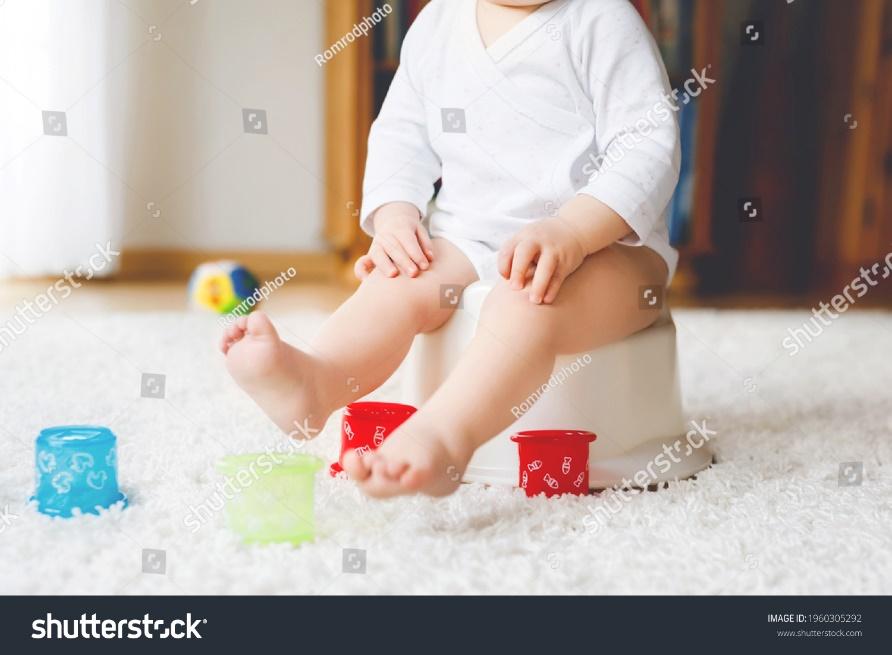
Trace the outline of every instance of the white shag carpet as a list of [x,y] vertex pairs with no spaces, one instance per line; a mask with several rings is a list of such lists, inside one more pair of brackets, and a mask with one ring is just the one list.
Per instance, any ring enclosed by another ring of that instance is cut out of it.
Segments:
[[[0,352],[0,444],[0,594],[248,594],[505,593],[509,594],[740,593],[892,593],[892,313],[849,311],[799,354],[791,358],[781,345],[788,328],[803,324],[810,312],[676,311],[686,410],[691,419],[708,421],[719,463],[695,480],[672,484],[667,490],[636,495],[596,535],[587,532],[583,519],[607,497],[528,499],[518,490],[465,485],[449,499],[412,498],[383,502],[364,499],[350,483],[318,475],[316,506],[319,538],[302,546],[248,547],[226,529],[221,513],[195,532],[183,523],[189,507],[205,501],[219,479],[212,466],[223,453],[255,452],[280,441],[275,429],[228,378],[215,346],[219,328],[213,317],[185,314],[67,315],[61,306]],[[26,502],[34,487],[33,441],[41,427],[72,423],[107,424],[119,437],[120,478],[131,507],[71,520],[49,519]],[[310,336],[322,320],[319,314],[304,313],[273,318],[295,344]],[[166,374],[166,401],[139,397],[141,372]],[[320,439],[306,449],[332,461],[338,448],[335,418]],[[366,574],[342,572],[342,552],[347,547],[366,551]],[[862,486],[839,486],[841,462],[864,462]],[[142,573],[142,549],[165,550],[165,574]],[[376,396],[396,399],[393,382]]]

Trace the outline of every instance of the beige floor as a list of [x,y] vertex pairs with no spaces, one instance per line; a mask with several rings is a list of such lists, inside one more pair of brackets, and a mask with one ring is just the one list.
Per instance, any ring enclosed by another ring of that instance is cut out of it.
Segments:
[[[185,310],[188,306],[185,284],[178,281],[95,281],[87,282],[63,301],[68,311],[125,311],[136,312]],[[309,308],[331,312],[352,293],[352,288],[346,284],[326,283],[300,283],[292,282],[274,292],[264,305],[272,314]],[[671,300],[672,307],[758,308],[785,309],[817,307],[819,302],[828,300],[828,296],[813,294],[806,296],[795,296],[772,294],[739,294],[705,298],[682,294],[673,290]],[[9,312],[25,300],[32,300],[54,283],[53,279],[23,281],[0,281],[0,311]],[[858,308],[890,307],[890,299],[875,294],[859,302]]]
[[[85,283],[64,300],[66,309],[73,312],[92,311],[114,311],[137,312],[186,310],[189,306],[184,283],[177,282],[132,282],[92,281]],[[290,283],[274,292],[263,304],[272,312],[278,313],[290,310],[311,308],[332,312],[351,292],[350,287],[331,284],[304,284]],[[0,282],[0,310],[9,311],[26,299],[32,299],[52,285],[53,280]]]

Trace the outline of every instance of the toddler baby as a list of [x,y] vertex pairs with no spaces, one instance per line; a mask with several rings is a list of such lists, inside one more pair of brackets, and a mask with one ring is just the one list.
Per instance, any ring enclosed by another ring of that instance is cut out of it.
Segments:
[[[515,421],[512,409],[550,376],[557,355],[584,352],[625,337],[654,323],[660,311],[639,308],[640,288],[669,284],[678,258],[668,241],[666,210],[679,176],[678,124],[665,103],[669,83],[653,40],[629,0],[433,0],[421,13],[405,37],[399,69],[369,137],[361,226],[374,238],[368,253],[355,264],[360,288],[331,316],[306,352],[285,343],[262,312],[239,318],[224,334],[222,346],[231,375],[281,429],[292,433],[295,424],[318,430],[336,409],[376,389],[396,370],[417,334],[436,330],[451,318],[454,304],[440,300],[442,287],[464,287],[477,280],[499,280],[485,302],[475,337],[438,391],[376,451],[362,457],[350,452],[343,463],[348,474],[370,496],[381,497],[420,492],[439,497],[453,492],[474,450]],[[443,184],[432,203],[436,180]]]

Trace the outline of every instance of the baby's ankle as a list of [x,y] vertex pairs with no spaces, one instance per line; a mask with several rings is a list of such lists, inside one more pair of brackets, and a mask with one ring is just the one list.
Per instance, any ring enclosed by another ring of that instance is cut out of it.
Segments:
[[465,462],[472,456],[478,445],[471,426],[463,425],[453,412],[440,411],[433,409],[422,413],[427,415],[425,422],[425,428],[434,431],[437,439],[449,453],[452,459],[459,462]]
[[311,354],[308,369],[308,374],[316,394],[319,404],[332,411],[349,403],[356,399],[362,392],[360,382],[354,377],[350,377],[337,367],[324,358]]

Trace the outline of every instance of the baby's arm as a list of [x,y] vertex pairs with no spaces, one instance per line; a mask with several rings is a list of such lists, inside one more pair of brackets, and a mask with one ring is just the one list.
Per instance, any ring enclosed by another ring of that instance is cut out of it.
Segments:
[[[609,155],[599,170],[592,171],[588,184],[578,192],[585,197],[596,199],[611,209],[629,225],[629,233],[621,240],[630,245],[643,245],[662,218],[678,183],[681,153],[676,108],[671,101],[669,82],[658,48],[646,25],[630,3],[620,3],[615,8],[593,18],[580,52],[582,60],[587,68],[589,92],[597,119],[596,140]],[[604,213],[595,211],[594,221],[605,220]],[[593,245],[602,247],[608,243],[596,241]]]
[[392,277],[402,273],[413,276],[428,268],[433,255],[429,237],[421,223],[433,194],[435,181],[441,177],[441,162],[429,143],[425,102],[417,66],[422,56],[428,22],[423,11],[406,35],[401,54],[401,64],[392,83],[380,113],[370,132],[363,190],[361,228],[375,238],[368,254],[357,262],[355,270],[359,277],[365,277],[375,267]]
[[657,48],[644,23],[630,3],[605,3],[605,11],[594,11],[578,23],[577,48],[587,80],[596,118],[596,142],[610,155],[600,169],[593,171],[588,184],[559,209],[558,216],[529,225],[504,246],[500,254],[500,273],[518,289],[523,288],[536,264],[530,288],[530,301],[552,303],[562,283],[588,256],[617,241],[632,245],[643,245],[661,218],[678,182],[680,153],[677,121],[671,110],[668,79]]

